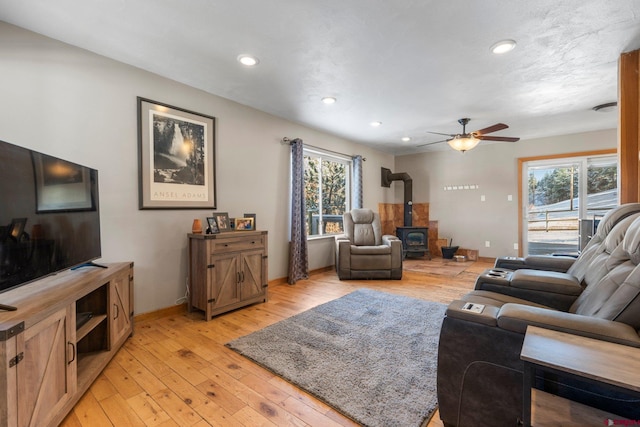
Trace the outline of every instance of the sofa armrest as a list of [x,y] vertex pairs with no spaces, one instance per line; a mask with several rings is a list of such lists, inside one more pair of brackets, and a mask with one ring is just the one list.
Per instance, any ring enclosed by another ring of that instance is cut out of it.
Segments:
[[516,270],[525,268],[528,269],[565,272],[572,266],[576,259],[574,256],[532,255],[525,258],[519,257],[501,257],[495,260],[495,268],[502,268],[512,270]]
[[515,288],[546,292],[566,295],[577,296],[581,294],[584,289],[579,281],[573,276],[566,273],[551,271],[545,271],[526,269],[521,269],[513,272],[511,276],[510,285]]
[[528,325],[531,325],[610,342],[637,347],[640,347],[640,337],[634,328],[624,323],[593,317],[512,303],[508,303],[501,307],[497,315],[497,326],[502,329],[524,334]]
[[446,315],[449,317],[470,321],[483,324],[490,326],[497,326],[497,317],[499,310],[498,306],[484,305],[483,309],[479,313],[464,309],[465,305],[469,302],[460,300],[455,300],[449,304],[446,311]]

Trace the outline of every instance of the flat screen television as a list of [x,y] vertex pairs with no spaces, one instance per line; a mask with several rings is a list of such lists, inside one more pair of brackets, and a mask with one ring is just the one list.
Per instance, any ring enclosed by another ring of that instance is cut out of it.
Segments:
[[94,169],[5,142],[0,140],[0,293],[57,272],[89,263],[101,256],[100,227],[98,196],[98,171]]

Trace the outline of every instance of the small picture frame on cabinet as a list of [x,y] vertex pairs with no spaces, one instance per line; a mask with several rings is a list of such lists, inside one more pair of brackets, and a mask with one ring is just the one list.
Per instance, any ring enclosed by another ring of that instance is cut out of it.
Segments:
[[228,231],[232,228],[231,225],[229,217],[227,212],[215,212],[214,211],[213,216],[216,221],[218,228],[220,232],[227,231]]
[[218,224],[215,217],[207,217],[207,224],[208,226],[206,232],[208,234],[216,234],[220,232],[218,225]]
[[253,218],[235,218],[234,223],[235,221],[235,227],[236,231],[249,231],[254,229],[253,224]]
[[253,218],[252,229],[252,230],[256,230],[257,229],[256,214],[254,213],[246,213],[242,216],[244,216],[244,218]]

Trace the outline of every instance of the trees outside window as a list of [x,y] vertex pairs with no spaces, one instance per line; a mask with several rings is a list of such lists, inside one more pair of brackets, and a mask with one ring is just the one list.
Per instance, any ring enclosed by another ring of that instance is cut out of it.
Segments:
[[304,164],[305,200],[307,213],[306,228],[307,236],[320,236],[328,234],[338,234],[343,232],[343,224],[342,215],[350,209],[350,191],[351,160],[308,149],[304,149]]

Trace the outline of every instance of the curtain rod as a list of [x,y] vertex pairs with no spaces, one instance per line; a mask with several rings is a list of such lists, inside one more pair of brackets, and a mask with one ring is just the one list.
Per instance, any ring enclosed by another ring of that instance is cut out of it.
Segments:
[[[348,157],[354,157],[354,155],[349,156],[349,155],[335,151],[330,150],[320,147],[315,146],[305,143],[303,144],[308,147],[309,147],[335,154]],[[291,139],[287,137],[283,137],[281,141],[282,144],[285,144],[292,145],[292,141]],[[366,162],[366,160],[365,156],[361,159]]]

